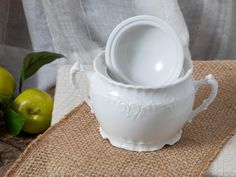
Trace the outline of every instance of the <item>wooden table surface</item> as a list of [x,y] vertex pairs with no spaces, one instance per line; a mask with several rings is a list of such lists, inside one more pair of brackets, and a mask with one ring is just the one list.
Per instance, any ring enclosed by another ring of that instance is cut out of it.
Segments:
[[15,137],[11,135],[8,133],[5,125],[3,116],[0,116],[0,177],[1,175],[2,177],[5,172],[10,166],[18,157],[24,150],[27,146],[35,137],[35,136],[22,133],[19,135]]

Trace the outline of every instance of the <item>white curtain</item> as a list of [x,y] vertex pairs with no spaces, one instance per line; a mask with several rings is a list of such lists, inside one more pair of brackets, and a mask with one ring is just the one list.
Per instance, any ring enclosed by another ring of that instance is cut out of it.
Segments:
[[[145,2],[142,0],[123,0],[119,1],[109,0],[105,1],[99,0],[62,0],[58,1],[50,0],[23,0],[24,9],[34,50],[52,50],[64,54],[67,58],[67,63],[72,63],[78,60],[82,63],[87,64],[92,64],[92,61],[97,54],[104,48],[108,37],[113,28],[123,20],[131,16],[145,14],[153,15],[163,19],[169,23],[178,33],[185,48],[185,54],[186,58],[190,59],[189,49],[188,45],[189,41],[188,31],[181,12],[179,8],[177,0],[146,0]],[[46,69],[38,74],[44,75],[49,72],[45,70],[50,69],[50,75],[52,79],[47,79],[47,84],[51,84],[56,74],[56,65],[48,65]]]
[[0,0],[0,65],[6,68],[18,78],[19,72],[19,67],[21,60],[22,57],[26,54],[31,51],[31,44],[26,24],[24,13],[22,10],[22,6],[21,1],[16,1],[14,5],[13,5],[12,1],[6,0]]
[[[190,32],[190,49],[193,59],[202,59],[206,60],[213,59],[234,59],[236,55],[236,39],[235,35],[236,25],[236,9],[236,1],[232,0],[177,0],[159,0],[121,0],[117,1],[111,0],[57,0],[0,0],[0,64],[7,68],[18,78],[19,74],[19,65],[24,55],[33,50],[37,51],[44,50],[54,51],[62,53],[68,57],[68,62],[73,62],[78,59],[84,63],[90,63],[98,51],[104,48],[107,39],[110,32],[120,21],[131,16],[141,14],[148,14],[155,15],[167,21],[178,32],[185,47],[185,56],[190,59],[188,52],[188,32],[179,7],[180,6]],[[45,89],[55,84],[57,62],[44,67],[32,78],[26,83],[25,87],[34,86]]]
[[[97,53],[104,48],[108,37],[113,28],[123,20],[134,15],[147,14],[156,16],[165,20],[176,30],[184,44],[187,58],[189,58],[188,45],[189,38],[187,28],[178,5],[177,0],[146,0],[145,2],[142,0],[125,0],[119,1],[109,0],[105,1],[99,0],[63,0],[59,1],[47,0],[23,0],[25,11],[34,48],[36,50],[42,49],[42,46],[48,45],[47,47],[53,46],[55,50],[64,54],[68,57],[68,62],[74,62],[75,60],[79,60],[83,63],[87,64],[91,64],[91,62]],[[42,24],[48,24],[48,29],[41,25]],[[35,34],[35,31],[39,32],[40,29],[40,33]],[[37,40],[37,45],[33,42]],[[43,41],[41,40],[44,35]]]
[[235,33],[236,29],[236,0],[178,0],[187,24],[189,29],[190,37],[190,49],[193,59],[202,60],[227,59],[236,59],[236,37]]

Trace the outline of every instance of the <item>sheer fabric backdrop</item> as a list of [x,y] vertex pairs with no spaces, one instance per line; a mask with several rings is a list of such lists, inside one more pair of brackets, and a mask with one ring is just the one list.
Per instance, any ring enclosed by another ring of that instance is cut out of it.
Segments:
[[[165,11],[158,10],[158,6],[163,6],[160,0],[155,1],[151,0],[146,1],[138,0],[105,1],[85,0],[81,1],[69,0],[52,1],[48,0],[16,0],[1,0],[0,11],[0,64],[7,68],[17,77],[19,72],[19,65],[23,56],[32,50],[47,50],[54,51],[55,47],[59,52],[65,52],[71,62],[79,58],[89,63],[99,49],[103,48],[109,33],[114,26],[123,19],[135,14],[147,13],[159,16],[163,16],[170,11],[173,6],[166,7]],[[236,25],[236,18],[233,17],[236,15],[236,1],[232,0],[178,0],[190,33],[190,49],[193,59],[211,60],[212,59],[236,59],[236,39],[235,35]],[[56,64],[54,63],[45,67],[36,75],[27,82],[26,87],[35,86],[44,89],[54,85],[56,76]],[[176,0],[164,2],[166,5],[170,3],[176,7]],[[81,41],[89,41],[94,41],[88,45]],[[113,15],[113,10],[112,5],[116,9]],[[83,25],[84,20],[89,23]],[[74,23],[67,22],[71,20],[76,22]],[[80,29],[75,28],[82,25]],[[183,15],[179,14],[176,18]],[[61,43],[57,41],[66,41]],[[90,51],[88,54],[84,51]],[[73,40],[69,39],[74,36]],[[64,24],[68,26],[63,27]],[[90,37],[88,38],[87,32]]]
[[[114,27],[125,19],[135,15],[147,14],[156,16],[168,22],[177,32],[184,46],[185,57],[190,60],[189,45],[189,37],[187,28],[179,6],[177,0],[148,0],[144,2],[143,0],[125,0],[119,1],[109,0],[105,1],[101,0],[63,0],[59,1],[47,0],[23,0],[23,5],[34,50],[50,50],[62,53],[67,57],[66,63],[72,63],[78,60],[83,64],[92,64],[92,61],[97,54],[105,47],[107,38]],[[37,73],[43,75],[50,72],[51,77],[56,75],[52,68],[56,68],[55,64],[48,65],[46,70]],[[47,80],[48,85],[51,85],[53,78]],[[41,81],[40,88],[44,81]]]

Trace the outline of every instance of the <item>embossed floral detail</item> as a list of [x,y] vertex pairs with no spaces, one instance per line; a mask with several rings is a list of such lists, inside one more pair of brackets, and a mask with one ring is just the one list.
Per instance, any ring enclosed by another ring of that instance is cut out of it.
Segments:
[[125,111],[127,113],[127,117],[134,120],[135,119],[139,118],[141,113],[142,113],[142,109],[140,105],[134,104],[128,104],[128,105],[124,103],[121,104],[124,105],[125,105]]
[[168,103],[163,104],[151,103],[143,105],[131,103],[128,103],[114,97],[110,97],[98,94],[95,95],[103,98],[102,99],[102,100],[106,100],[107,103],[111,105],[117,106],[121,111],[126,113],[124,118],[129,118],[127,119],[135,120],[143,118],[146,113],[154,112],[159,112],[163,111],[167,109],[170,111],[176,107],[178,105],[180,105],[185,102],[187,98],[179,100],[172,99],[168,101],[170,102]]

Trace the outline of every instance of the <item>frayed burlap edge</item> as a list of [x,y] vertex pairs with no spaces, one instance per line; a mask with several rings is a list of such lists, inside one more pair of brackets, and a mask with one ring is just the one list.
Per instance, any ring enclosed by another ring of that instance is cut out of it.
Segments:
[[229,135],[224,138],[218,146],[214,148],[214,152],[213,150],[211,154],[209,157],[203,165],[200,171],[199,170],[199,175],[198,175],[199,177],[203,176],[206,172],[210,165],[215,159],[220,152],[220,151],[228,140],[233,136],[236,134],[236,128],[233,129],[233,128],[228,132],[230,132]]

